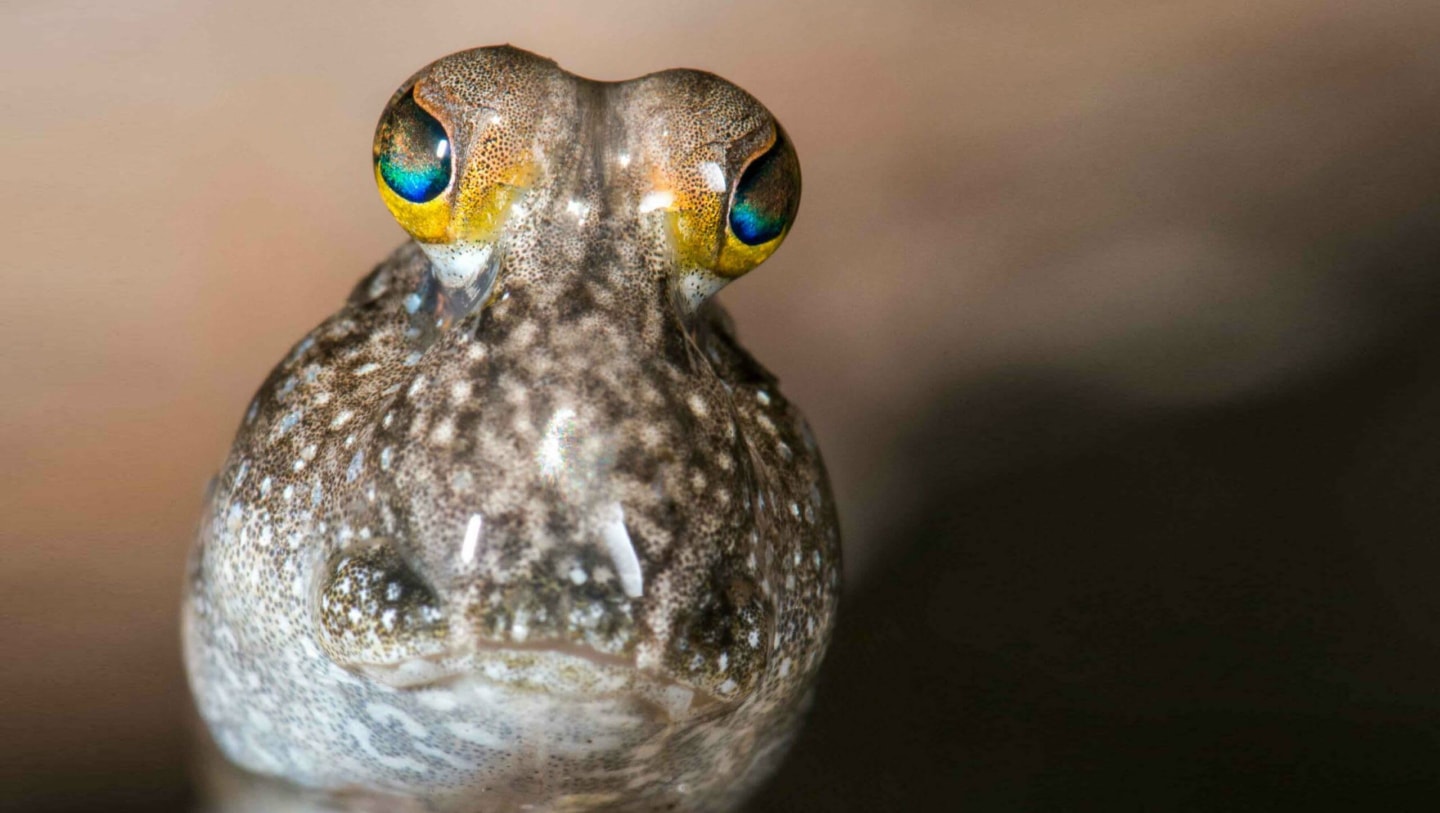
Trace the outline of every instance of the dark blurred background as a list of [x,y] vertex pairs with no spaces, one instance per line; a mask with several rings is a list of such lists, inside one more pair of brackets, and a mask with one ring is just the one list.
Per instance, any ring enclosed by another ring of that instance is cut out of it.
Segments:
[[809,413],[833,471],[846,533],[847,597],[809,727],[756,811],[1433,810],[1440,793],[1440,228],[1440,7],[1431,0],[976,2],[499,3],[9,2],[1,10],[0,564],[0,810],[181,810],[187,805],[188,703],[176,645],[180,576],[205,481],[221,460],[249,395],[293,341],[339,305],[352,283],[403,238],[374,193],[368,158],[373,124],[395,85],[432,58],[467,47],[510,40],[593,78],[618,79],[678,65],[714,70],[753,92],[786,124],[805,166],[805,198],[797,228],[776,258],[723,294],[749,346]]

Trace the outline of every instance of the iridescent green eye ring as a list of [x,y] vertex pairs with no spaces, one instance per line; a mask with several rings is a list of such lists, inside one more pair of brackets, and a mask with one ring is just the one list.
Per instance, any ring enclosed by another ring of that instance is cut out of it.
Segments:
[[384,182],[396,195],[411,203],[424,203],[440,195],[449,185],[452,176],[453,152],[449,137],[441,123],[416,102],[412,91],[388,108],[377,131],[374,149],[374,160]]
[[731,231],[745,245],[758,246],[780,237],[793,219],[798,206],[800,177],[798,159],[783,131],[777,129],[775,141],[769,149],[749,164],[736,185],[728,218]]

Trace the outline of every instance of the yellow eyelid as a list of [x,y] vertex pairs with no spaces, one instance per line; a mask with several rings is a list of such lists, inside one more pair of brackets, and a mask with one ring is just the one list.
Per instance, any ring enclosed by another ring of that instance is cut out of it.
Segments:
[[390,212],[405,230],[421,243],[439,243],[447,241],[450,216],[449,190],[428,201],[420,204],[408,201],[392,191],[381,175],[380,163],[376,162],[374,169],[376,183],[382,198]]
[[[431,201],[416,204],[395,194],[384,181],[377,163],[375,174],[377,186],[388,209],[404,229],[420,243],[435,244],[455,242],[482,242],[496,239],[510,209],[529,187],[535,177],[532,165],[516,165],[503,172],[500,178],[478,177],[484,173],[472,173],[462,180],[459,190],[448,189]],[[452,204],[452,196],[457,196],[459,201]]]
[[[696,191],[680,190],[670,210],[669,225],[681,268],[700,268],[728,280],[742,276],[770,257],[787,237],[792,224],[787,223],[777,237],[758,245],[747,245],[734,234],[729,222],[729,211],[734,202],[736,183],[731,180],[723,193],[696,186]],[[737,179],[754,162],[767,153],[779,139],[779,125],[772,127],[766,141],[755,149],[736,175]]]
[[779,235],[767,242],[756,246],[749,245],[738,239],[730,230],[728,224],[725,231],[725,244],[720,253],[713,270],[717,275],[727,278],[736,278],[745,274],[770,257],[785,239],[790,229],[789,225],[785,226]]
[[532,185],[536,174],[534,163],[515,164],[500,171],[468,173],[462,181],[453,213],[450,238],[467,242],[490,241],[496,239],[512,207]]

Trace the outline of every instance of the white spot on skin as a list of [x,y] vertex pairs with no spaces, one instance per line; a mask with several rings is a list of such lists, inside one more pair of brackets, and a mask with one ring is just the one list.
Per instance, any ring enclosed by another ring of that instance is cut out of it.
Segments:
[[352,736],[369,757],[392,769],[411,770],[421,773],[428,773],[430,769],[427,765],[407,757],[386,755],[377,750],[371,741],[370,731],[358,720],[351,719],[346,724],[346,732]]
[[347,469],[346,476],[347,482],[354,482],[359,476],[363,469],[364,451],[362,450],[356,453],[352,459]]
[[428,708],[439,711],[450,711],[458,708],[459,702],[454,694],[446,689],[419,691],[416,696],[420,704]]
[[710,161],[700,162],[699,170],[711,192],[723,192],[728,189],[723,169],[716,162]]
[[638,213],[645,214],[658,210],[671,208],[675,198],[674,193],[669,190],[654,190],[644,195],[638,206]]
[[448,420],[444,420],[439,423],[432,432],[431,441],[438,445],[447,445],[454,440],[454,424]]
[[428,730],[413,718],[398,708],[387,704],[373,702],[366,705],[366,712],[372,719],[379,723],[398,722],[408,735],[416,739],[426,739],[429,735]]
[[300,421],[301,413],[297,410],[286,414],[282,419],[279,425],[279,434],[283,435],[296,425]]
[[344,426],[348,421],[352,419],[354,415],[353,411],[346,409],[338,413],[331,424],[331,428],[338,428]]
[[461,469],[452,474],[450,481],[451,488],[460,493],[467,493],[473,488],[473,476],[469,470]]
[[250,723],[259,731],[269,733],[273,728],[273,721],[257,709],[252,708],[247,711],[247,717]]
[[419,752],[440,760],[456,768],[464,770],[469,770],[477,767],[473,764],[440,749],[418,742],[413,744],[414,748]]
[[368,362],[357,367],[353,372],[354,375],[359,376],[364,376],[378,369],[380,365],[373,362]]
[[474,724],[459,722],[453,722],[445,726],[453,736],[459,739],[493,749],[503,748],[506,744],[504,740],[488,731]]
[[566,203],[566,211],[576,218],[577,222],[583,224],[585,219],[589,212],[590,207],[583,201],[572,199]]
[[472,386],[468,380],[462,380],[454,383],[451,388],[451,398],[458,403],[462,403],[468,400],[471,396]]
[[573,424],[576,412],[566,406],[556,410],[549,422],[536,452],[536,461],[543,476],[553,478],[558,477],[566,464],[567,454],[571,446],[573,433]]
[[243,507],[239,504],[234,502],[230,507],[227,513],[226,522],[227,529],[233,532],[239,528],[243,521]]
[[512,331],[509,343],[517,349],[524,349],[533,344],[539,332],[539,328],[533,320],[527,320],[522,322]]

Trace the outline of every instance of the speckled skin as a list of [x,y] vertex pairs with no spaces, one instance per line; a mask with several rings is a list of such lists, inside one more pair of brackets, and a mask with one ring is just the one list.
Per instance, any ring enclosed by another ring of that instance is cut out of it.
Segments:
[[[247,771],[295,785],[297,794],[399,810],[731,810],[772,769],[795,727],[833,626],[840,566],[836,518],[823,466],[805,420],[736,341],[727,316],[708,296],[731,274],[688,261],[674,218],[643,204],[659,182],[684,201],[695,156],[712,154],[730,177],[779,126],[751,96],[708,73],[672,71],[618,84],[588,82],[520,50],[493,47],[447,57],[410,80],[454,133],[458,172],[452,199],[477,201],[494,191],[463,181],[520,163],[526,184],[506,200],[502,221],[456,229],[401,247],[358,285],[345,306],[298,343],[259,389],[215,484],[190,567],[184,611],[185,658],[199,711],[223,754]],[[513,129],[487,139],[474,122],[481,109],[504,111]],[[490,261],[475,275],[445,259],[478,246]]]

